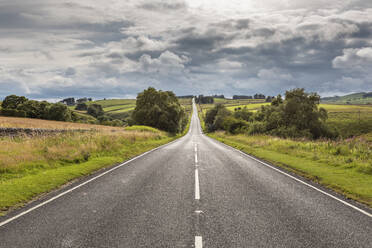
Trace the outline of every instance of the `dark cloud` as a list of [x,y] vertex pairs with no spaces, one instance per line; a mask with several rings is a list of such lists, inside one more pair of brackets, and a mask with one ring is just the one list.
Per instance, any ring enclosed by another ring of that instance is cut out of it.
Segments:
[[[216,2],[208,1],[199,4],[191,1],[151,1],[143,0],[113,1],[106,5],[87,0],[77,2],[44,0],[26,1],[26,0],[0,2],[0,55],[4,63],[0,69],[0,96],[15,93],[40,98],[55,98],[67,96],[117,97],[121,95],[133,95],[150,85],[165,90],[172,90],[179,94],[197,94],[222,93],[226,95],[263,93],[274,95],[292,87],[301,87],[327,95],[336,92],[371,91],[370,84],[372,60],[372,2],[353,0],[346,3],[342,1],[329,2],[326,9],[323,0],[318,0],[312,3],[302,0],[291,3],[280,1],[265,5],[265,1],[253,1],[250,7],[248,2],[232,8],[226,0],[226,8],[217,8]],[[255,10],[254,4],[263,7]]]

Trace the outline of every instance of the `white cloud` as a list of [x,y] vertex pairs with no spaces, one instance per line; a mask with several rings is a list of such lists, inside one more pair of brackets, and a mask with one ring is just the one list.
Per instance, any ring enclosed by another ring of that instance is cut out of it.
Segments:
[[366,72],[370,72],[370,71],[372,67],[372,47],[365,47],[361,48],[357,48],[353,49],[353,48],[344,49],[343,51],[343,55],[341,56],[337,56],[332,62],[334,68],[348,70],[353,70]]

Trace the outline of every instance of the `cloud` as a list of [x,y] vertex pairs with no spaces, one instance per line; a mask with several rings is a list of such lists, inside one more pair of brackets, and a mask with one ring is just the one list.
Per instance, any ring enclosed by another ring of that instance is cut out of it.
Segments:
[[165,90],[173,90],[177,94],[205,94],[222,93],[226,95],[260,93],[275,95],[293,87],[304,87],[310,91],[316,91],[324,95],[334,92],[371,91],[370,81],[372,62],[372,2],[363,0],[335,1],[318,0],[310,1],[263,0],[241,1],[236,0],[222,1],[171,0],[157,1],[143,0],[109,1],[104,5],[94,0],[68,1],[37,0],[31,1],[21,0],[13,1],[7,0],[0,3],[0,98],[13,93],[40,98],[56,98],[69,96],[118,97],[126,95],[134,96],[149,85]]
[[370,72],[370,71],[372,67],[372,47],[365,47],[361,48],[353,48],[343,49],[343,55],[341,56],[337,56],[332,62],[334,68],[340,69],[348,71],[353,70],[353,71]]

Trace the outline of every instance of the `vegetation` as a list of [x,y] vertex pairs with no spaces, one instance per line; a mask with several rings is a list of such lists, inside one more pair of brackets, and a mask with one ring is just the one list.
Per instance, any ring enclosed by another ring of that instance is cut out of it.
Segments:
[[237,135],[231,135],[227,133],[218,132],[208,134],[209,136],[245,152],[270,162],[313,180],[326,186],[353,199],[357,200],[372,207],[372,138],[362,137],[338,141],[324,140],[313,141],[305,140],[293,140],[261,135],[256,135],[250,136],[241,134]]
[[[208,135],[218,140],[250,154],[308,178],[360,202],[372,206],[372,105],[346,105],[318,104],[315,94],[311,100],[311,95],[301,91],[297,91],[295,97],[290,96],[291,101],[277,97],[272,99],[272,103],[261,103],[244,102],[240,99],[221,102],[225,106],[219,105],[204,104],[198,106],[202,126],[205,131],[209,131]],[[293,123],[296,127],[293,133],[287,135],[267,128],[271,125],[280,129],[280,122],[285,120],[286,115],[296,120],[283,123]],[[315,124],[319,127],[325,126],[332,134],[339,133],[338,138],[334,139],[334,135],[320,135],[324,138],[316,139],[316,134],[311,128]],[[309,133],[300,131],[304,125]],[[307,110],[307,115],[300,112]],[[303,120],[314,120],[307,123]],[[291,105],[293,108],[285,109]],[[303,99],[304,95],[308,99]]]
[[51,190],[73,179],[93,172],[103,167],[106,167],[121,162],[155,147],[166,143],[177,137],[169,137],[166,133],[159,131],[134,131],[118,131],[114,133],[110,131],[88,132],[74,132],[50,136],[28,138],[30,137],[4,138],[0,139],[0,145],[2,148],[0,154],[0,215],[5,213],[10,207],[18,206],[40,194]]
[[326,125],[327,113],[324,108],[318,108],[319,101],[320,97],[316,93],[308,94],[302,89],[296,89],[286,92],[284,101],[280,95],[272,100],[271,104],[266,106],[262,105],[260,109],[254,114],[249,112],[247,108],[236,108],[234,113],[229,110],[222,104],[218,104],[213,108],[206,112],[205,123],[208,131],[211,132],[218,130],[225,130],[233,134],[242,133],[253,134],[262,133],[285,137],[298,137],[317,138],[322,137],[333,138],[337,136],[337,132],[331,129]]
[[324,103],[339,104],[372,104],[372,92],[366,93],[368,92],[363,92],[359,93],[355,93],[343,96],[325,97],[320,100]]
[[180,104],[177,98],[173,92],[167,91],[158,91],[155,89],[150,87],[137,95],[136,107],[133,112],[132,117],[134,122],[139,125],[145,125],[154,127],[168,132],[175,133],[182,132],[187,124],[187,117],[184,109]]
[[72,121],[77,120],[78,117],[71,111],[67,107],[67,106],[61,103],[52,104],[45,101],[41,102],[27,99],[23,96],[10,95],[5,98],[2,104],[1,114],[5,116],[10,116],[23,117],[43,119],[49,120],[66,121]]

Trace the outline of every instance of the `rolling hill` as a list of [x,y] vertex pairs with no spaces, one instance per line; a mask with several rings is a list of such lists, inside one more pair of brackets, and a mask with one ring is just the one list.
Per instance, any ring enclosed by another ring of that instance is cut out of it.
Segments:
[[358,93],[355,93],[342,96],[327,97],[321,98],[321,102],[323,103],[342,104],[372,104],[372,92],[366,93],[368,92],[362,92]]

